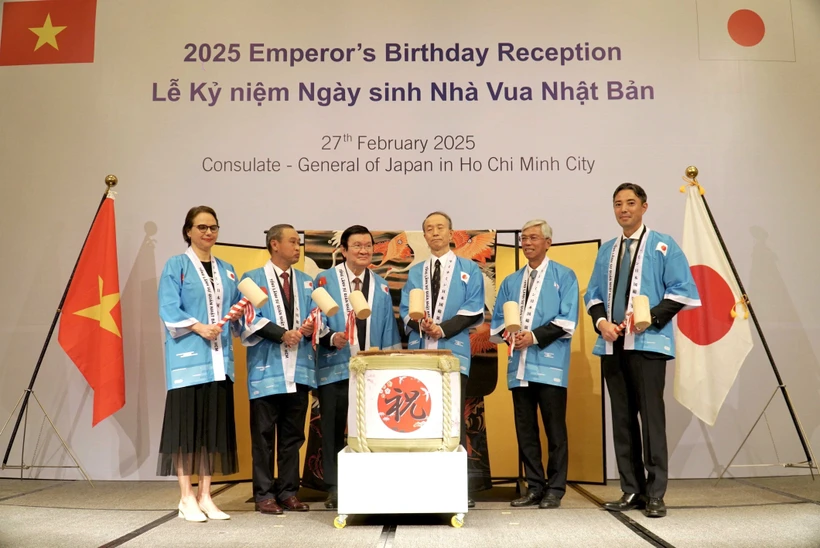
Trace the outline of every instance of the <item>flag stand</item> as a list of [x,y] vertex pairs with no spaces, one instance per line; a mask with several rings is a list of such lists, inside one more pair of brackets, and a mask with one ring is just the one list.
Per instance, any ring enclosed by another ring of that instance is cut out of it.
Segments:
[[[27,429],[28,407],[20,410],[25,416],[23,423],[23,430],[21,442],[21,465],[7,465],[5,459],[2,465],[2,469],[20,469],[20,480],[24,479],[24,471],[34,468],[43,468],[66,469],[77,468],[93,488],[93,483],[59,432],[33,390],[29,389],[25,389],[0,432],[1,436],[21,402],[27,399],[29,394],[33,397],[43,413],[45,418],[49,423],[53,431],[57,436],[66,451],[74,462],[76,466],[58,465],[37,465],[25,463],[25,441]],[[9,449],[12,447],[10,442]]]
[[[757,425],[764,416],[768,407],[779,390],[782,394],[807,460],[797,463],[787,463],[740,465],[733,465],[737,467],[760,467],[781,466],[791,468],[809,468],[813,480],[815,479],[814,470],[818,469],[817,462],[814,458],[812,449],[794,408],[786,386],[783,381],[754,310],[724,241],[701,189],[700,195],[712,226],[740,290],[744,304],[751,317],[777,381],[777,385],[762,412],[751,428],[730,462],[719,476],[718,483],[724,476]],[[685,171],[686,179],[699,186],[696,180],[698,169],[694,166],[688,166]]]
[[[733,462],[761,419],[765,416],[766,411],[776,395],[778,390],[782,390],[787,401],[790,401],[787,389],[785,385],[778,385],[775,389],[755,422],[733,456],[729,463],[720,475],[715,485],[718,484],[730,467],[766,467],[781,466],[785,468],[808,468],[814,481],[814,471],[817,467],[811,447],[807,441],[809,456],[809,460],[796,463],[782,463],[734,465]],[[806,439],[802,424],[797,416],[795,415],[796,424],[795,425],[802,440]],[[775,452],[777,456],[776,445]],[[772,439],[773,445],[775,441]]]
[[118,183],[117,176],[109,175],[104,179],[107,188],[101,200],[72,271],[53,319],[28,386],[23,392],[0,433],[4,431],[18,407],[20,410],[10,437],[0,469],[21,469],[21,479],[24,479],[23,470],[34,468],[76,468],[72,466],[58,466],[26,465],[21,452],[21,465],[9,465],[8,460],[17,434],[24,418],[22,447],[24,451],[25,445],[25,436],[28,414],[28,405],[30,396],[34,395],[35,400],[40,407],[60,441],[84,476],[93,487],[93,484],[58,431],[33,391],[33,387],[64,304],[75,273],[92,228],[99,212],[112,187]]

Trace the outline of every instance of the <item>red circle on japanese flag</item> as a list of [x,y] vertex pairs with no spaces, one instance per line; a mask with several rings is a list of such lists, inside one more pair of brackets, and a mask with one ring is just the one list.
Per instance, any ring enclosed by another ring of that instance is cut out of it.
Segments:
[[691,271],[696,284],[702,305],[697,308],[680,312],[677,321],[678,327],[683,334],[697,345],[705,346],[713,343],[724,337],[732,327],[734,320],[730,314],[736,302],[731,289],[723,277],[709,266],[703,265],[691,266]]
[[410,376],[400,376],[387,381],[380,390],[378,400],[378,409],[379,415],[386,426],[397,432],[406,433],[414,432],[423,426],[429,417],[431,409],[430,394],[425,384],[417,378]]
[[741,46],[748,47],[754,46],[761,42],[765,34],[765,25],[762,19],[756,12],[746,9],[742,9],[734,12],[729,18],[727,25],[728,31],[730,36],[734,42]]

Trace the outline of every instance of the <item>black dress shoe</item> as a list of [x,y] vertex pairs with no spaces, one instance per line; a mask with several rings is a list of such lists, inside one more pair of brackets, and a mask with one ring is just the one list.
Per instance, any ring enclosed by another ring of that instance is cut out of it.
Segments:
[[665,517],[667,514],[667,510],[663,498],[649,498],[645,508],[644,513],[647,517],[655,517],[653,518]]
[[338,503],[338,497],[336,493],[330,493],[324,503],[325,509],[337,509]]
[[513,507],[525,507],[530,506],[537,505],[541,502],[543,495],[531,492],[524,496],[514,500],[509,504]]
[[560,498],[553,494],[548,494],[542,498],[539,504],[539,509],[555,509],[560,507],[561,502]]
[[475,506],[475,501],[470,497],[468,497],[468,508],[474,508]]
[[645,507],[645,500],[641,495],[624,493],[618,501],[604,503],[603,508],[610,511],[626,511],[634,509],[641,509]]

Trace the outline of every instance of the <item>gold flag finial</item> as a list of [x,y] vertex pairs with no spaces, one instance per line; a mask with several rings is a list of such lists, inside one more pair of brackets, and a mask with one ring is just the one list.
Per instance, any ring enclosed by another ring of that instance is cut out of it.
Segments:
[[699,190],[700,195],[705,195],[705,189],[696,181],[699,171],[696,166],[688,166],[685,170],[685,174],[683,179],[687,184],[680,187],[680,192],[683,193],[685,192],[687,186],[697,186]]
[[686,177],[692,180],[696,180],[697,176],[699,172],[697,167],[695,166],[688,166],[685,171]]
[[118,179],[114,174],[109,174],[105,179],[105,183],[107,187],[106,197],[115,198],[116,192],[111,189],[118,184]]

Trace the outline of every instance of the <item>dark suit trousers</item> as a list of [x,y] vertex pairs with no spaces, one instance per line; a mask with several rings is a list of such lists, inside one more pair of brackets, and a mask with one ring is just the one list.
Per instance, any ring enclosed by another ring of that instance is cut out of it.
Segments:
[[322,454],[324,482],[328,491],[332,493],[337,491],[338,481],[338,453],[345,447],[345,435],[347,420],[349,393],[349,379],[318,386],[318,396],[320,408],[320,420],[322,436]]
[[[299,463],[300,463],[299,451],[305,440],[304,430],[309,396],[309,388],[298,384],[296,393],[270,395],[250,400],[250,425],[252,448],[252,476],[254,497],[256,501],[273,498],[283,500],[298,493],[300,483]],[[276,461],[279,476],[274,482],[274,434],[276,438]]]
[[461,419],[460,424],[460,443],[464,450],[468,452],[467,442],[466,421],[465,416],[466,408],[465,410],[466,401],[467,385],[469,378],[468,376],[462,373],[460,376],[460,394],[461,398],[460,403],[460,415]]
[[[559,386],[530,382],[529,386],[513,388],[512,393],[517,439],[525,469],[529,492],[538,495],[551,494],[561,498],[565,495],[568,466],[568,439],[566,423],[567,389]],[[548,443],[548,461],[546,479],[542,462],[542,451],[538,420],[538,411],[539,407]]]
[[622,491],[629,494],[640,494],[655,498],[662,498],[666,491],[668,479],[668,454],[666,434],[665,407],[663,398],[666,372],[666,360],[648,353],[623,350],[623,339],[619,338],[614,345],[614,353],[610,356],[602,356],[602,364],[611,403],[614,447]]

